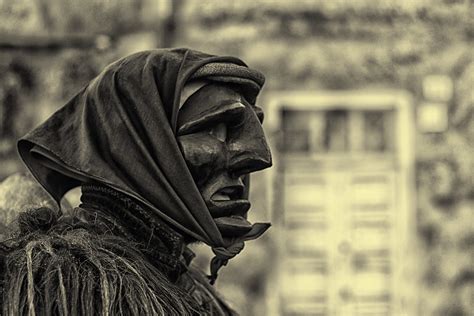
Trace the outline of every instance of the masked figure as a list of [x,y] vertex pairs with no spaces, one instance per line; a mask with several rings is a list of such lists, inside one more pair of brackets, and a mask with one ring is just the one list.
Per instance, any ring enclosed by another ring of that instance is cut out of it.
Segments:
[[[148,51],[129,56],[110,65],[71,100],[44,123],[18,142],[19,154],[35,178],[58,203],[67,191],[78,186],[82,187],[81,205],[68,215],[45,208],[37,208],[19,215],[17,232],[9,239],[0,244],[2,306],[4,314],[51,315],[230,315],[235,314],[216,293],[212,285],[217,277],[218,270],[242,250],[245,241],[259,237],[270,225],[263,223],[252,224],[247,221],[249,173],[271,166],[271,156],[261,125],[264,113],[254,104],[264,81],[263,75],[247,67],[241,60],[231,57],[218,57],[186,49]],[[206,276],[190,266],[194,254],[186,246],[195,241],[203,242],[212,247],[215,255],[211,262],[211,276]]]

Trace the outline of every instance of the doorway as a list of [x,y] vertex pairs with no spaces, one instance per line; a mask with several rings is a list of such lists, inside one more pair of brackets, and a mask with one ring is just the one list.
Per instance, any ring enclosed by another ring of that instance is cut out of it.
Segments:
[[409,300],[413,299],[406,270],[410,268],[410,242],[414,234],[413,182],[413,123],[410,96],[400,91],[375,92],[345,91],[341,92],[296,92],[271,94],[266,109],[269,132],[275,158],[275,166],[271,176],[273,217],[277,248],[275,274],[267,288],[270,315],[409,315]]

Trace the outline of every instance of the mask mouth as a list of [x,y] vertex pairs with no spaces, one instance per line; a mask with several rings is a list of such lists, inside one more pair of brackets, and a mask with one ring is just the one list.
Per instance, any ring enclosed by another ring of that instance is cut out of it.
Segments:
[[250,203],[244,196],[244,185],[231,185],[224,187],[218,189],[211,195],[206,204],[207,204],[212,217],[216,218],[234,216],[238,216],[245,217],[247,212],[250,207]]
[[242,185],[231,185],[233,186],[228,186],[217,190],[211,197],[212,202],[218,202],[235,200],[239,200],[243,198],[243,194],[244,188]]
[[252,224],[246,220],[246,214],[250,207],[250,203],[244,196],[244,185],[230,185],[217,189],[211,196],[208,205],[209,210],[221,234],[226,237],[237,237],[243,235],[252,229]]

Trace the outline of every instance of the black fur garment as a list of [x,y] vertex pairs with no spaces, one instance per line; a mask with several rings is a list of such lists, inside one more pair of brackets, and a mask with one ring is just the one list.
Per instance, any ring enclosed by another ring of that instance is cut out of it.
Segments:
[[[165,226],[154,227],[146,242],[137,236],[134,230],[121,224],[119,209],[127,204],[128,212],[134,203],[115,198],[109,199],[116,202],[105,211],[94,211],[92,194],[84,194],[87,203],[75,209],[72,215],[59,215],[48,208],[34,209],[21,214],[18,220],[18,230],[15,235],[0,244],[1,276],[2,282],[0,288],[4,315],[231,315],[235,314],[217,295],[201,273],[188,267],[187,250],[184,244],[175,240]],[[141,219],[138,215],[135,224],[139,226]],[[105,201],[95,200],[97,206]],[[142,231],[143,237],[150,232]]]

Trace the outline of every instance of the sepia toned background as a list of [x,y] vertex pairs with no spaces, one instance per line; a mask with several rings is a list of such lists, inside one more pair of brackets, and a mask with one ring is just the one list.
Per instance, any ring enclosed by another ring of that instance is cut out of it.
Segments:
[[[25,169],[17,157],[15,140],[48,117],[111,61],[137,51],[160,47],[188,47],[212,53],[237,56],[266,75],[268,81],[258,102],[265,110],[265,129],[273,150],[274,167],[253,177],[251,220],[272,221],[273,228],[262,238],[248,243],[245,250],[222,271],[217,286],[229,302],[243,315],[471,315],[474,308],[474,64],[473,56],[474,6],[473,0],[259,0],[220,1],[214,0],[0,0],[0,180]],[[195,263],[206,267],[210,254],[203,246]],[[10,220],[11,207],[1,206],[0,215],[4,222]],[[78,198],[78,191],[70,193],[69,200],[73,207]],[[0,205],[7,205],[12,192],[0,197]],[[11,177],[3,187],[20,180]]]

